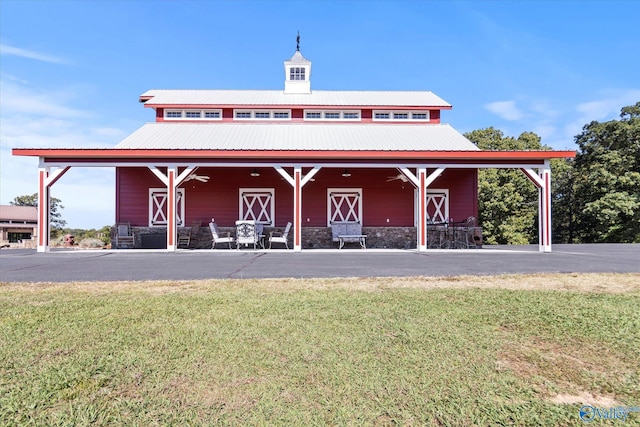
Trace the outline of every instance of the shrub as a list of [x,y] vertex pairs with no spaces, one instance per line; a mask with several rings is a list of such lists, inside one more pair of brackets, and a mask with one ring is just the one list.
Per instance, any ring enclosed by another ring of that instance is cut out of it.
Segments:
[[99,239],[95,238],[86,238],[81,240],[78,244],[79,247],[84,248],[101,248],[105,245],[103,241]]

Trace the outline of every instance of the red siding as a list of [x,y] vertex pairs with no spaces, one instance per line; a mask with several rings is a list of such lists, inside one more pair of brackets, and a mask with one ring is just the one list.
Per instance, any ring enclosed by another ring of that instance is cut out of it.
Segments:
[[116,168],[116,222],[130,222],[132,226],[148,226],[149,194],[149,188],[160,188],[166,186],[147,168]]
[[[302,226],[327,226],[327,188],[363,188],[363,226],[414,226],[414,188],[412,184],[396,180],[387,182],[388,178],[398,175],[397,169],[350,169],[351,177],[342,177],[342,169],[323,168],[314,176],[314,180],[303,187],[302,196]],[[197,175],[207,175],[211,179],[206,183],[194,180],[183,183],[180,187],[185,189],[185,225],[197,220],[207,223],[213,217],[220,226],[232,226],[239,216],[239,188],[275,188],[275,212],[276,226],[283,226],[293,219],[293,188],[271,167],[259,168],[261,177],[250,177],[251,168],[202,168],[197,169]],[[116,168],[116,222],[129,222],[136,226],[148,226],[148,188],[164,186],[147,168]],[[477,216],[477,171],[473,169],[448,169],[429,188],[450,188],[450,217],[461,221],[469,216]]]
[[443,172],[441,176],[432,183],[429,188],[440,189],[449,189],[449,216],[455,221],[460,221],[464,220],[470,216],[478,217],[477,186],[477,169],[448,169]]
[[292,121],[293,120],[298,121],[302,120],[304,116],[303,113],[303,109],[292,109],[291,114]]

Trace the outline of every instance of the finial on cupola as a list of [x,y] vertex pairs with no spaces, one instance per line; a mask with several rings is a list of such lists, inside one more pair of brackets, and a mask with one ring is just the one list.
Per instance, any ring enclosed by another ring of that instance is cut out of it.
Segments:
[[284,62],[285,80],[285,94],[310,94],[311,92],[310,84],[311,70],[311,61],[310,61],[303,57],[300,51],[300,34],[298,30],[296,40],[296,50],[293,56]]

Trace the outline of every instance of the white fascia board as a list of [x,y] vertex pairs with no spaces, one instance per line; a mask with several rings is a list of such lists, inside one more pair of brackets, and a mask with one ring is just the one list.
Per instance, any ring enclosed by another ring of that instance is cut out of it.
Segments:
[[381,163],[370,162],[364,163],[340,162],[332,162],[322,163],[314,162],[302,163],[298,161],[289,163],[285,162],[270,163],[266,162],[225,162],[200,160],[182,163],[158,161],[156,162],[60,162],[50,161],[41,163],[41,167],[144,167],[153,166],[170,167],[174,166],[183,167],[267,167],[272,166],[291,167],[302,166],[300,167],[343,168],[395,168],[399,167],[414,168],[419,167],[436,168],[479,169],[490,168],[505,169],[538,169],[546,166],[538,163],[499,164],[489,163],[465,164],[451,163],[437,163],[431,162],[427,163],[413,162]]

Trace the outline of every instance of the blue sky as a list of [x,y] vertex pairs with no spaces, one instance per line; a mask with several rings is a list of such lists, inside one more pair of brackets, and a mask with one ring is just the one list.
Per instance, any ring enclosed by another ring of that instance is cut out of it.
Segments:
[[[301,53],[313,63],[312,90],[430,90],[453,105],[453,110],[444,112],[442,119],[463,133],[492,126],[513,137],[530,130],[542,136],[544,143],[556,149],[575,149],[574,138],[586,123],[619,118],[620,108],[640,101],[640,66],[638,21],[640,1],[269,1],[126,1],[36,1],[1,0],[0,11],[0,203],[8,204],[14,197],[37,192],[37,159],[11,156],[11,147],[112,147],[143,124],[154,120],[153,111],[138,104],[138,96],[149,89],[283,89],[283,62],[294,53],[296,31],[301,31]],[[63,217],[72,228],[97,228],[114,223],[114,169],[71,168],[52,188],[52,195],[63,200]]]

